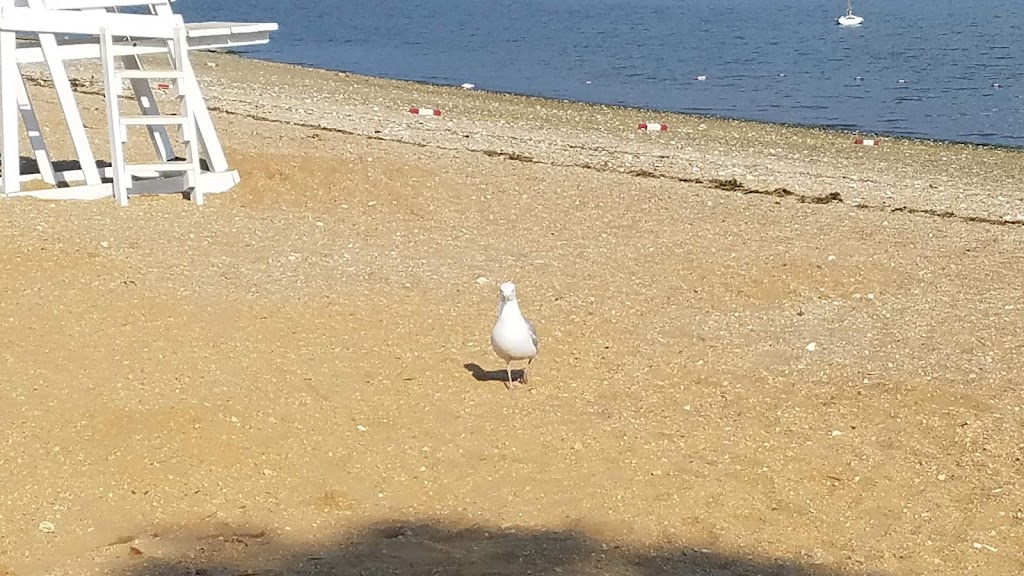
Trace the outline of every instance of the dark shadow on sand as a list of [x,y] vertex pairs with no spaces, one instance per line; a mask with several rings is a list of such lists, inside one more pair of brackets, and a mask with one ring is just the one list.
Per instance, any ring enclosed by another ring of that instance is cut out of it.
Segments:
[[[485,370],[480,366],[474,363],[468,363],[463,365],[466,370],[470,372],[474,379],[481,382],[499,382],[508,383],[508,375],[507,371],[503,369],[499,370]],[[512,380],[517,383],[521,381],[524,371],[520,369],[512,369]]]
[[[792,559],[756,558],[693,547],[649,550],[636,550],[611,542],[604,542],[577,530],[536,530],[482,526],[458,527],[425,520],[392,521],[371,525],[347,538],[320,545],[291,545],[254,528],[239,529],[226,526],[193,531],[180,530],[112,544],[124,550],[114,551],[124,562],[108,573],[123,576],[179,576],[183,575],[220,576],[296,576],[322,575],[381,576],[388,575],[431,576],[444,575],[475,576],[491,575],[638,576],[869,576],[867,572],[845,572]],[[149,550],[176,549],[176,557],[151,557]]]

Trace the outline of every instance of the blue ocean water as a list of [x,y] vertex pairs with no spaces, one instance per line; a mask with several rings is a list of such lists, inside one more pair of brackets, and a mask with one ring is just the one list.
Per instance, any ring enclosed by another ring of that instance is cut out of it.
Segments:
[[188,21],[209,20],[276,21],[280,26],[270,44],[245,50],[250,57],[385,77],[457,85],[470,81],[480,89],[772,122],[835,127],[872,133],[1024,147],[1024,3],[1020,0],[854,0],[854,12],[866,19],[860,28],[842,28],[834,20],[845,12],[846,0],[254,0],[178,0],[175,7]]

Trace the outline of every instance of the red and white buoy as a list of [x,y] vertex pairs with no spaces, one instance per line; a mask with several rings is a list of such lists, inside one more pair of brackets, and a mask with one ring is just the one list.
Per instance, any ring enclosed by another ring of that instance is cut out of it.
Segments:
[[662,123],[640,123],[638,127],[639,130],[662,132],[667,131],[668,129],[667,125]]
[[859,139],[861,138],[855,140],[855,144],[859,145],[870,146],[879,146],[879,140],[875,139]]
[[422,108],[413,107],[408,110],[412,114],[422,116],[441,116],[442,113],[440,109]]

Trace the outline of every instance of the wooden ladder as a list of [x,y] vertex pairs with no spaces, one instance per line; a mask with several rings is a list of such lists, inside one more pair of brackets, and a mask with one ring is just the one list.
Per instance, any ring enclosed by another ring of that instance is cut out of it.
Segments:
[[[196,112],[203,104],[192,69],[188,62],[186,29],[180,17],[168,18],[165,34],[148,33],[145,37],[156,37],[168,43],[169,67],[165,69],[143,69],[132,66],[119,69],[116,64],[115,39],[121,38],[106,27],[100,30],[100,48],[108,122],[114,196],[122,206],[127,205],[129,196],[137,183],[133,177],[165,179],[178,177],[181,183],[176,192],[189,192],[193,202],[200,205],[204,203],[203,193],[198,184],[201,171]],[[171,157],[169,149],[161,153],[156,162],[143,164],[128,164],[124,147],[128,140],[128,128],[140,126],[152,129],[156,127],[177,127],[185,149],[185,158]],[[179,101],[178,114],[164,114],[157,108],[150,83],[159,80],[166,81],[169,90]],[[131,81],[139,99],[142,114],[128,115],[122,112],[120,100],[124,93],[124,80]],[[145,94],[138,94],[143,82]]]

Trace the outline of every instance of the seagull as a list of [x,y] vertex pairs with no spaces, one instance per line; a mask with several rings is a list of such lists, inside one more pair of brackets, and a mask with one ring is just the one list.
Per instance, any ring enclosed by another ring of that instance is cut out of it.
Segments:
[[522,314],[516,296],[515,285],[511,282],[505,282],[499,286],[499,302],[497,319],[491,334],[491,343],[496,354],[506,362],[506,368],[508,375],[507,389],[512,390],[513,386],[511,372],[511,363],[515,361],[528,360],[523,372],[522,381],[526,385],[528,378],[528,367],[538,353],[538,338],[534,327]]

